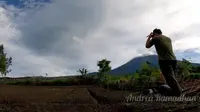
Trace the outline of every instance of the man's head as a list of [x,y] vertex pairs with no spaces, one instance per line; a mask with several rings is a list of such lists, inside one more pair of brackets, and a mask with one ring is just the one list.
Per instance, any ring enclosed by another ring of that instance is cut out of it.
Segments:
[[153,36],[162,35],[162,31],[161,30],[156,28],[156,29],[153,30]]

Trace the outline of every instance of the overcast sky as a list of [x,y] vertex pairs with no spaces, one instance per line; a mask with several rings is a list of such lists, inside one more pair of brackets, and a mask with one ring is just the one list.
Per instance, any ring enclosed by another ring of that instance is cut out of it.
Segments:
[[77,69],[86,68],[91,72],[96,71],[97,69],[97,61],[106,58],[111,61],[112,68],[115,68],[138,56],[155,53],[154,47],[147,49],[144,46],[146,41],[146,37],[154,28],[158,28],[162,29],[164,34],[170,37],[173,41],[173,47],[178,58],[187,57],[191,57],[194,62],[200,62],[200,58],[198,56],[200,53],[200,12],[198,14],[200,1],[196,0],[191,1],[189,0],[153,0],[149,1],[145,0],[75,0],[57,0],[49,2],[51,0],[26,0],[26,2],[18,2],[21,0],[8,0],[9,2],[3,2],[4,0],[0,0],[1,7],[0,8],[0,40],[1,44],[4,44],[6,52],[13,58],[12,72],[8,76],[21,76],[44,75],[47,73],[51,76],[58,76],[70,74],[77,74]]

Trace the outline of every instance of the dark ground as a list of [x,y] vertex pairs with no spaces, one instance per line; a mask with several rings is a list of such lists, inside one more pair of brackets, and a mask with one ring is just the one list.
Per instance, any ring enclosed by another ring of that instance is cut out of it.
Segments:
[[128,103],[122,101],[126,101],[125,97],[131,93],[129,92],[116,91],[110,90],[106,90],[100,87],[94,86],[70,86],[66,87],[64,86],[60,87],[56,86],[18,86],[4,85],[0,85],[1,90],[0,93],[0,112],[200,112],[200,105],[199,101],[181,102],[172,102],[150,101],[145,101],[141,102],[137,101]]

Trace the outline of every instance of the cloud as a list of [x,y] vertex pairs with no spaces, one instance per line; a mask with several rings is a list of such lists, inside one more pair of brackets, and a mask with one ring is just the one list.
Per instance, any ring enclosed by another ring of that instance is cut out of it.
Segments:
[[[50,73],[52,75],[66,75],[66,72],[74,74],[76,70],[83,67],[89,69],[89,71],[96,71],[97,69],[96,65],[98,60],[105,58],[111,60],[112,68],[118,67],[136,56],[155,53],[155,48],[147,49],[144,47],[146,40],[146,36],[155,28],[161,28],[165,35],[172,37],[174,48],[178,53],[179,49],[183,51],[188,49],[199,48],[198,44],[191,44],[191,43],[197,42],[199,35],[197,28],[199,28],[200,15],[196,13],[199,9],[196,0],[192,2],[188,0],[179,0],[175,1],[171,0],[160,0],[159,2],[156,0],[147,1],[143,0],[127,0],[123,1],[119,0],[103,0],[99,1],[91,0],[62,1],[56,0],[50,3],[43,3],[42,7],[35,9],[33,3],[26,5],[32,7],[21,10],[15,7],[13,9],[18,16],[12,16],[13,11],[8,11],[0,17],[8,17],[4,20],[2,20],[6,25],[11,23],[15,26],[7,28],[1,27],[2,28],[0,40],[3,40],[6,44],[7,49],[9,53],[13,58],[14,62],[12,76],[16,74],[22,75]],[[10,17],[5,15],[11,13]],[[8,35],[13,31],[12,35]],[[186,44],[190,44],[185,48]],[[7,37],[6,39],[1,37]]]
[[0,38],[1,44],[3,44],[5,48],[7,54],[13,58],[13,60],[12,73],[11,72],[10,76],[20,76],[39,75],[43,75],[48,71],[49,74],[50,72],[50,76],[55,75],[57,75],[55,73],[59,74],[60,75],[64,75],[65,71],[64,70],[66,69],[61,70],[57,65],[55,65],[48,60],[47,60],[43,57],[37,55],[33,52],[25,47],[21,44],[19,42],[20,37],[22,32],[18,29],[17,29],[15,24],[13,22],[10,17],[9,12],[6,12],[6,10],[2,8],[0,8]]

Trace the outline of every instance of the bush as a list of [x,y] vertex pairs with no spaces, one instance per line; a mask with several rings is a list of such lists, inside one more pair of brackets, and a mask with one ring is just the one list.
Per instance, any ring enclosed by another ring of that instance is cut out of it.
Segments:
[[137,91],[142,91],[144,89],[150,88],[155,86],[156,85],[156,81],[159,81],[161,79],[159,70],[153,67],[151,67],[147,64],[143,64],[143,66],[139,69],[137,73],[134,74],[132,81],[130,81],[129,85],[131,86],[135,86],[133,87],[128,87],[134,89]]
[[29,80],[24,80],[20,81],[12,81],[6,82],[6,84],[11,85],[31,85],[33,83]]
[[200,73],[191,73],[189,77],[193,79],[200,79]]

